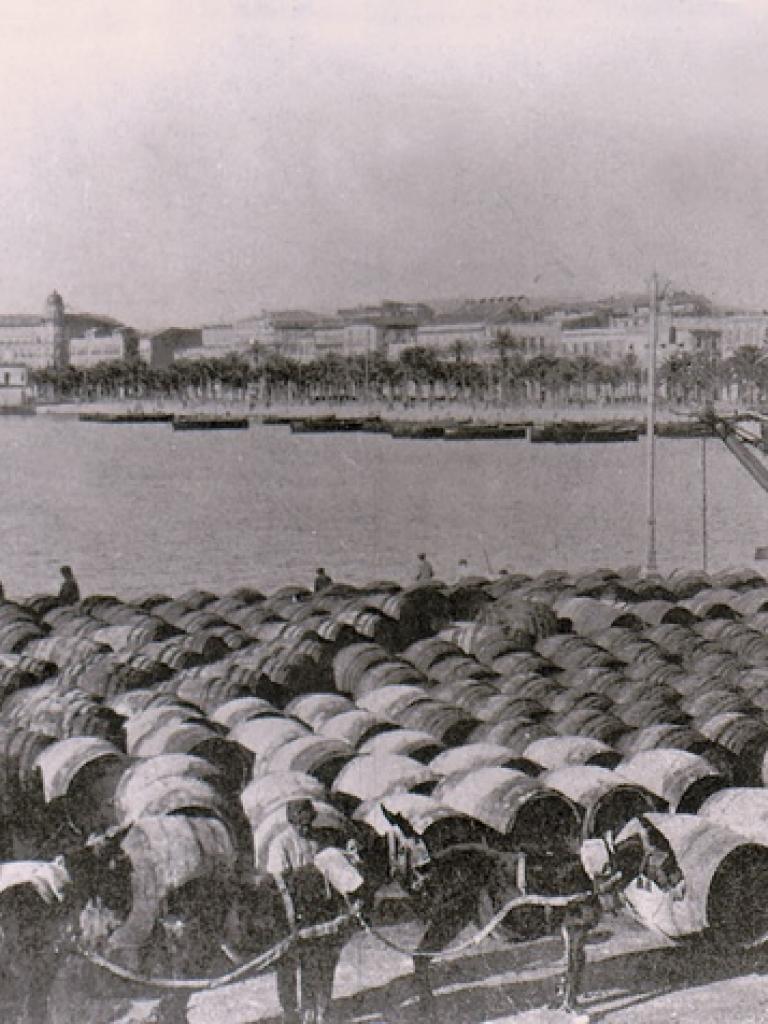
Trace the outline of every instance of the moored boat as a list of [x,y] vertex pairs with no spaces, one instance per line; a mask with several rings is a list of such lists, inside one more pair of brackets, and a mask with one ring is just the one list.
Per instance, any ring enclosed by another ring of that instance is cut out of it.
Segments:
[[623,421],[589,422],[571,421],[562,421],[551,423],[530,425],[527,438],[533,443],[618,443],[638,440],[640,429],[639,423]]
[[337,417],[333,415],[310,417],[300,419],[292,419],[290,423],[291,431],[297,433],[327,433],[367,431],[371,432],[382,429],[382,422],[380,417]]
[[487,440],[510,439],[525,439],[530,423],[520,423],[473,423],[453,425],[445,428],[443,437],[447,440]]
[[85,422],[95,422],[120,424],[127,423],[136,424],[170,422],[173,418],[173,412],[155,411],[99,412],[83,412],[78,415],[78,420]]
[[172,426],[174,430],[208,430],[231,429],[246,429],[250,426],[248,416],[234,416],[230,414],[177,414],[172,417]]
[[388,433],[394,438],[426,439],[444,438],[447,424],[431,421],[422,422],[417,421],[390,421],[387,426]]

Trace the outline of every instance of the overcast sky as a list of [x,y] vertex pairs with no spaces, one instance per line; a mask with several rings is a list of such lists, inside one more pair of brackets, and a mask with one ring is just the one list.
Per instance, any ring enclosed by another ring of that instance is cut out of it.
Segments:
[[191,0],[0,0],[0,202],[2,206],[0,312],[37,311],[54,286],[73,309],[107,312],[139,327],[202,324],[287,306],[322,309],[389,298],[571,293],[593,296],[645,288],[653,267],[679,287],[696,288],[722,301],[768,308],[768,27],[758,0],[630,0]]

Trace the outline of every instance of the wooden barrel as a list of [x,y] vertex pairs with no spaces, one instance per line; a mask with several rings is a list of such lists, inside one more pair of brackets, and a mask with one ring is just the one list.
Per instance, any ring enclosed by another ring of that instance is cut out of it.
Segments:
[[425,843],[430,854],[434,856],[444,850],[461,843],[482,842],[487,836],[487,828],[468,816],[461,814],[426,795],[406,792],[393,792],[380,799],[362,802],[353,815],[354,820],[364,822],[381,836],[387,836],[393,828],[383,812],[384,807],[389,814],[404,818]]
[[0,627],[0,650],[12,653],[18,653],[24,650],[34,641],[40,640],[46,634],[33,622],[22,619],[15,622],[10,622]]
[[584,735],[601,741],[613,746],[627,730],[627,726],[616,716],[597,710],[583,709],[575,709],[559,716],[551,716],[547,723],[554,726],[555,731],[562,735]]
[[397,716],[410,705],[428,698],[429,692],[425,687],[417,683],[385,685],[358,698],[356,702],[359,707],[372,713],[380,720],[397,724]]
[[632,819],[644,813],[663,809],[661,800],[640,786],[623,782],[614,772],[606,768],[593,765],[566,765],[546,772],[538,778],[544,785],[565,795],[582,809],[582,834],[584,839],[602,836],[609,832],[615,835]]
[[731,787],[714,793],[704,801],[698,810],[697,815],[713,823],[730,829],[761,845],[768,846],[768,789],[761,787]]
[[587,691],[566,689],[555,695],[549,703],[548,711],[557,716],[562,716],[574,710],[608,712],[615,704],[610,698],[603,694]]
[[475,659],[462,654],[445,656],[431,666],[427,674],[428,679],[437,684],[446,684],[451,682],[472,679],[485,679],[492,678],[493,674],[490,670]]
[[232,728],[228,734],[229,738],[254,754],[256,758],[267,759],[273,751],[289,740],[310,734],[306,726],[294,719],[279,715],[265,716],[241,722]]
[[493,682],[501,694],[511,696],[519,699],[536,701],[544,707],[548,706],[549,701],[560,693],[564,687],[553,676],[534,673],[516,673],[511,675],[496,677]]
[[354,748],[346,742],[310,734],[290,740],[271,751],[267,757],[254,759],[253,772],[254,780],[261,774],[278,771],[298,771],[313,775],[326,785],[330,785],[343,767],[354,755]]
[[267,715],[274,715],[276,710],[272,704],[264,698],[251,696],[244,696],[227,700],[216,707],[209,717],[211,721],[224,727],[229,730],[241,722]]
[[439,684],[430,690],[430,695],[433,699],[441,700],[461,708],[475,717],[481,717],[480,712],[484,710],[492,699],[501,696],[500,692],[490,679],[468,678],[460,678]]
[[[752,842],[740,834],[697,815],[677,814],[650,814],[643,816],[666,840],[682,872],[685,884],[683,896],[642,887],[635,882],[624,891],[626,903],[645,926],[673,940],[703,933],[726,949],[747,948],[765,941],[768,934],[768,908],[764,897],[768,887],[768,847]],[[619,843],[634,829],[631,822],[616,839]]]
[[359,754],[347,763],[337,775],[331,788],[333,793],[352,797],[358,801],[376,799],[396,789],[405,790],[437,782],[438,776],[432,770],[415,760],[406,756],[393,754]]
[[670,811],[680,813],[694,813],[707,797],[716,791],[727,786],[729,782],[728,778],[719,772],[704,757],[682,750],[656,749],[637,753],[622,762],[614,771],[622,780],[641,786],[664,801]]
[[203,713],[191,710],[188,705],[178,704],[169,704],[165,706],[148,708],[129,716],[124,726],[128,753],[133,753],[142,740],[162,727],[172,723],[198,722],[202,724],[205,720]]
[[736,619],[739,614],[733,606],[733,602],[737,596],[736,591],[720,588],[714,588],[700,591],[695,595],[680,602],[681,606],[686,608],[699,618],[725,618]]
[[290,770],[267,773],[245,786],[240,796],[241,805],[252,827],[256,827],[271,810],[295,799],[308,798],[314,800],[323,800],[326,794],[325,786],[316,778],[304,772]]
[[431,794],[434,799],[456,811],[479,821],[507,839],[511,848],[523,850],[561,849],[577,841],[581,827],[581,814],[570,799],[546,787],[525,773],[498,766],[486,766],[457,773],[440,781]]
[[297,697],[290,701],[284,709],[285,714],[293,716],[314,731],[319,730],[326,721],[334,716],[354,709],[353,703],[339,694],[310,694]]
[[639,630],[643,629],[643,620],[623,605],[587,597],[569,597],[555,603],[555,610],[559,618],[570,621],[575,633],[587,637],[591,637],[615,626]]
[[125,757],[117,747],[103,739],[82,736],[60,740],[45,747],[36,758],[34,765],[41,774],[44,798],[48,803],[67,795],[71,785],[80,771],[88,765],[108,760],[126,763]]
[[428,637],[412,644],[401,653],[400,657],[411,664],[422,674],[428,674],[430,669],[443,658],[459,655],[461,651],[457,644],[435,637]]
[[161,777],[141,787],[135,785],[127,787],[122,791],[120,802],[116,806],[120,824],[129,824],[143,818],[155,817],[190,811],[226,817],[227,810],[226,801],[219,790],[207,782],[189,775]]
[[443,749],[442,745],[426,732],[419,730],[391,727],[379,732],[367,738],[360,743],[358,754],[380,755],[393,754],[406,756],[422,763],[427,763]]
[[217,768],[205,759],[195,755],[179,753],[155,755],[132,763],[124,771],[115,791],[115,804],[123,817],[128,813],[128,808],[135,806],[142,792],[160,780],[171,779],[189,778],[214,784],[221,774]]
[[371,712],[361,709],[354,709],[334,716],[325,720],[317,731],[319,735],[330,739],[346,741],[355,749],[366,739],[389,727],[388,723],[383,723]]
[[555,769],[572,765],[596,765],[608,768],[614,767],[621,760],[621,755],[607,744],[594,738],[575,735],[558,735],[536,739],[524,749],[523,756],[547,769]]
[[447,703],[428,698],[411,703],[393,716],[396,724],[407,729],[422,730],[433,736],[435,740],[448,746],[455,746],[465,743],[477,724],[477,720],[462,710]]
[[429,768],[438,775],[442,777],[451,775],[457,772],[488,765],[507,766],[516,759],[509,749],[499,744],[485,743],[470,743],[465,745],[447,750],[440,753],[429,762]]
[[[130,859],[133,870],[133,911],[137,911],[137,902],[149,901],[153,905],[192,881],[202,879],[222,879],[235,868],[237,854],[227,827],[215,818],[168,815],[143,819],[134,823],[122,843],[122,848]],[[112,943],[116,948],[121,945],[124,935],[116,933],[112,937]]]
[[211,738],[218,738],[218,734],[201,720],[199,721],[171,721],[144,735],[134,744],[129,744],[128,752],[134,756],[146,757],[157,754],[170,753],[194,753],[196,748]]
[[533,721],[522,718],[506,719],[496,722],[482,722],[478,724],[467,739],[470,742],[488,742],[495,743],[508,747],[514,756],[524,756],[524,752],[533,741],[540,738],[553,735],[554,731],[546,720]]
[[85,665],[96,656],[110,651],[106,645],[95,643],[91,640],[74,637],[54,636],[29,642],[24,646],[24,650],[27,655],[45,661],[51,661],[60,668],[73,663],[78,663]]
[[366,697],[386,687],[408,685],[417,686],[426,682],[426,678],[412,666],[403,661],[388,660],[374,665],[364,670],[359,677],[350,694],[359,705],[362,697]]

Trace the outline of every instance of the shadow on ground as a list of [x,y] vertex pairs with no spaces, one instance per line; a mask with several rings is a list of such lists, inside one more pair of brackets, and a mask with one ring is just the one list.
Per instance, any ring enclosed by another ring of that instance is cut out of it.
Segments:
[[[559,948],[556,942],[547,940],[524,947],[514,947],[455,960],[436,967],[432,973],[436,993],[434,1019],[447,1024],[480,1024],[556,1004]],[[595,1023],[611,1014],[668,994],[746,975],[768,973],[768,952],[745,954],[729,953],[692,943],[670,948],[649,948],[590,961],[587,970],[587,991],[581,1004]],[[414,988],[410,978],[399,978],[390,983],[335,1002],[336,1015],[340,1021],[382,1020],[397,1024],[425,1019],[414,999]],[[514,981],[514,974],[522,972],[540,975]]]

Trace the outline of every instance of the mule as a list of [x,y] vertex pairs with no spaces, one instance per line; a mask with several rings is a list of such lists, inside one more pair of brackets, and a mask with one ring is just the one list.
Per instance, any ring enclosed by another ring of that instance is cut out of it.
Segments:
[[84,846],[48,861],[28,861],[6,862],[0,865],[0,932],[2,987],[20,1007],[24,1020],[30,1024],[49,1024],[48,999],[50,988],[58,972],[60,958],[71,950],[73,938],[78,930],[80,912],[99,891],[109,892],[115,875],[116,863],[105,863],[100,852],[91,846]]
[[392,872],[408,894],[416,917],[425,925],[422,937],[413,953],[416,994],[421,1015],[434,1020],[435,1006],[430,976],[430,961],[449,946],[468,925],[485,925],[509,901],[519,897],[521,903],[508,912],[502,922],[504,939],[521,941],[560,930],[565,948],[565,973],[559,988],[561,1009],[575,1012],[581,992],[586,961],[585,946],[587,934],[599,923],[599,901],[593,883],[582,865],[578,849],[529,849],[525,853],[507,851],[482,842],[457,843],[432,853],[407,819],[382,809],[394,832],[388,844]]

